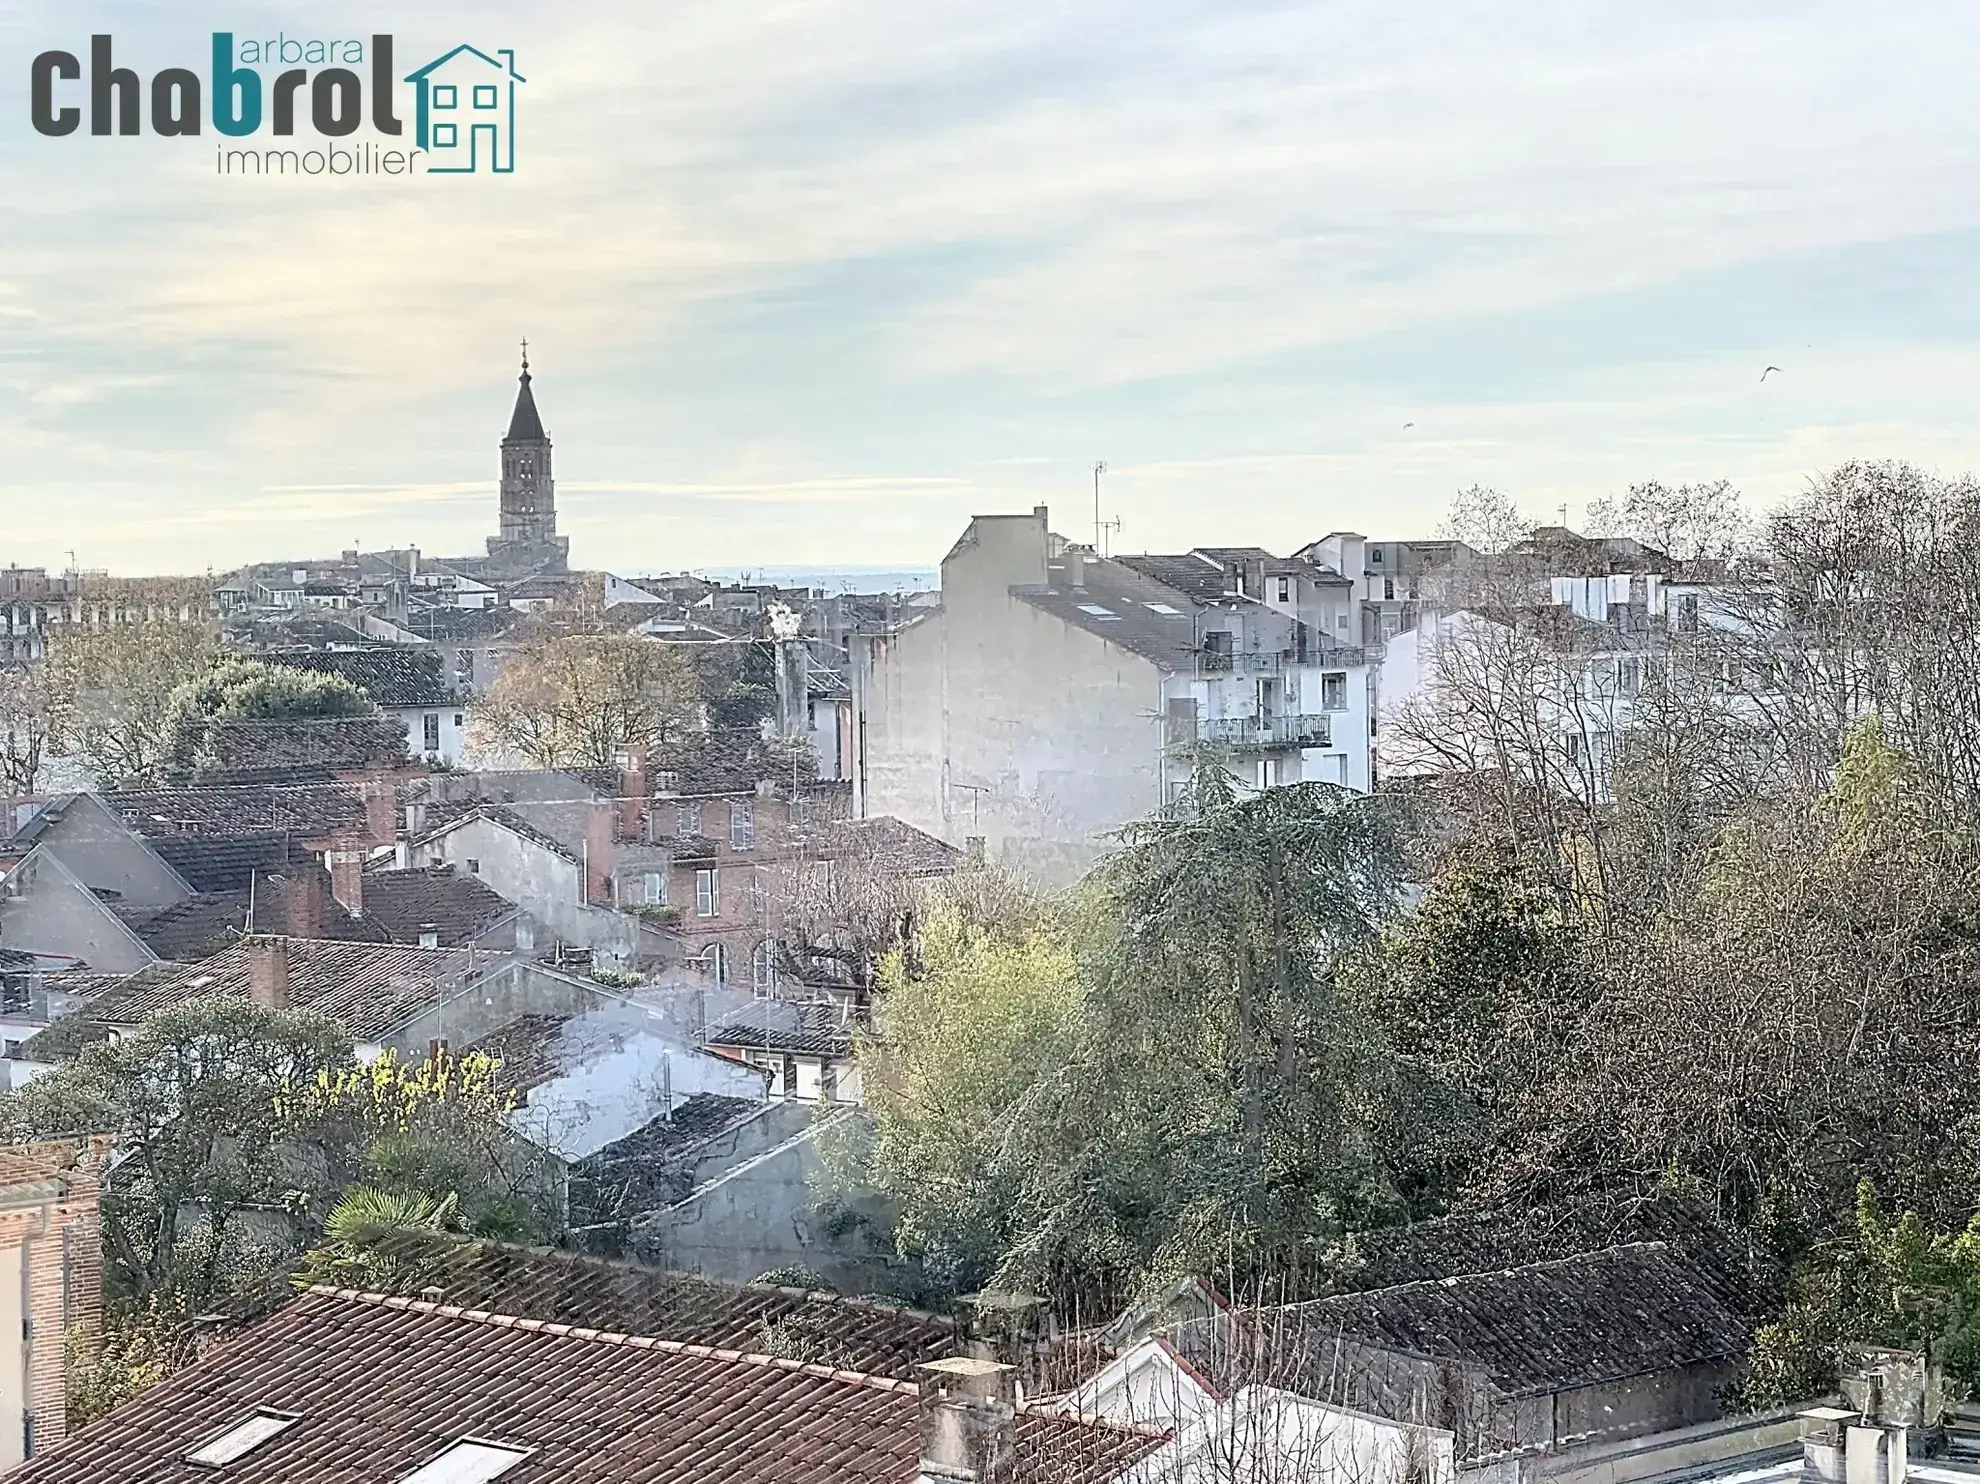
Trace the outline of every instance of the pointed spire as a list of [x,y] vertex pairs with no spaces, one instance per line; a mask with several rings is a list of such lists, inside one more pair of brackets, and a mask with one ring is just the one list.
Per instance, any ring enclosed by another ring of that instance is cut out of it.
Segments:
[[522,368],[519,380],[519,392],[505,441],[548,441],[533,396],[527,351],[527,339],[522,341]]

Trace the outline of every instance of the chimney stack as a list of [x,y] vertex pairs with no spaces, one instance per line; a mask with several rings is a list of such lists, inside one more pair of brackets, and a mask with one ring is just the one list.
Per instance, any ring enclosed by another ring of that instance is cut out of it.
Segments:
[[395,844],[398,836],[398,808],[396,787],[389,775],[369,778],[363,785],[363,795],[367,841],[369,845],[382,847]]
[[618,816],[614,805],[610,800],[594,799],[589,807],[584,855],[585,901],[592,905],[610,905],[610,880],[614,866]]
[[326,854],[332,897],[352,916],[363,916],[363,882],[364,854],[359,850],[333,850]]
[[919,1366],[920,1475],[926,1480],[957,1484],[1011,1484],[1016,1472],[1016,1373],[1012,1367],[981,1359],[957,1357]]
[[246,950],[248,963],[250,998],[254,1004],[268,1010],[284,1010],[289,1006],[289,965],[286,939],[280,937],[258,936],[247,940]]
[[618,807],[618,834],[621,839],[636,840],[643,838],[642,823],[648,791],[648,778],[646,754],[643,749],[634,749],[619,758]]

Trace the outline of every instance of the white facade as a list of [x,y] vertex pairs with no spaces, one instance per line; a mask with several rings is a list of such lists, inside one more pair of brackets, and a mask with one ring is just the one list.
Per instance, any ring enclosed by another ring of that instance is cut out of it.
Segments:
[[385,713],[400,722],[406,729],[409,751],[413,757],[429,763],[439,763],[452,767],[460,766],[466,754],[467,708],[464,702],[456,701],[444,705],[385,709]]
[[1455,1484],[1455,1439],[1449,1431],[1405,1425],[1270,1386],[1246,1384],[1226,1396],[1177,1353],[1166,1337],[1154,1336],[1130,1348],[1074,1392],[1047,1404],[1052,1411],[1126,1426],[1158,1428],[1173,1433],[1171,1440],[1124,1475],[1120,1484]]
[[1198,599],[1136,565],[1098,560],[1052,535],[1043,507],[1025,515],[976,518],[943,562],[941,608],[890,634],[854,636],[848,679],[853,697],[850,758],[856,809],[865,816],[891,814],[961,847],[979,839],[991,855],[1050,880],[1069,879],[1091,863],[1113,832],[1169,803],[1201,751],[1223,759],[1242,783],[1259,788],[1314,779],[1366,791],[1372,783],[1373,670],[1366,652],[1334,642],[1343,618],[1353,625],[1345,584],[1309,566],[1234,555],[1227,569],[1208,552],[1172,564]]

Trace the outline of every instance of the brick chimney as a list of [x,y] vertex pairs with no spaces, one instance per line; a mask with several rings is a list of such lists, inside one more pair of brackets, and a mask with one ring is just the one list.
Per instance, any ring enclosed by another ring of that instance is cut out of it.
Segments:
[[920,1475],[926,1479],[963,1484],[1011,1484],[1016,1472],[1016,1404],[1014,1368],[987,1360],[957,1357],[918,1366],[920,1401],[919,1411]]
[[257,924],[280,925],[279,932],[293,938],[324,938],[330,935],[331,907],[330,879],[324,868],[313,862],[294,861],[278,876],[268,878],[264,889],[273,897],[267,908],[257,909]]
[[247,940],[246,950],[248,963],[250,998],[254,1004],[269,1010],[287,1009],[289,1002],[289,966],[287,940],[281,937],[257,936]]
[[642,823],[646,804],[648,785],[647,757],[644,749],[634,749],[619,758],[618,805],[618,835],[620,839],[635,840],[643,837]]
[[363,916],[364,853],[353,850],[334,850],[326,854],[332,898],[352,916]]
[[367,843],[376,846],[387,846],[395,843],[398,835],[398,810],[396,785],[389,777],[370,777],[363,784],[363,794]]
[[615,845],[619,820],[617,810],[611,801],[594,799],[589,807],[584,857],[585,877],[585,900],[592,905],[611,905],[610,882],[615,863]]

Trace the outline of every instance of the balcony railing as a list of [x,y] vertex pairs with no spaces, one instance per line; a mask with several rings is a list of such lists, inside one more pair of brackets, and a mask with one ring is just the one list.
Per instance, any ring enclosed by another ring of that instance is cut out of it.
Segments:
[[1319,668],[1348,669],[1359,668],[1375,662],[1378,655],[1366,646],[1340,646],[1305,650],[1222,652],[1204,650],[1199,652],[1197,671],[1202,675],[1272,673],[1291,668]]
[[1331,716],[1327,714],[1304,714],[1261,718],[1253,717],[1198,721],[1195,740],[1202,745],[1239,751],[1270,751],[1331,745]]

